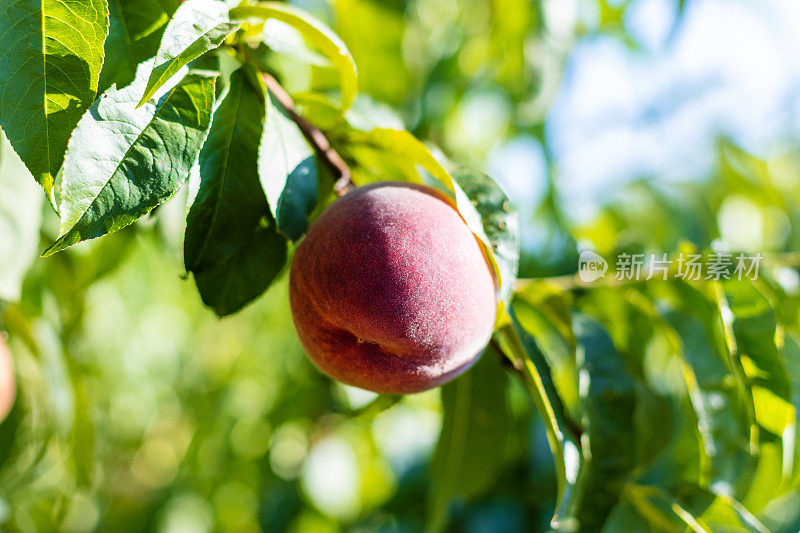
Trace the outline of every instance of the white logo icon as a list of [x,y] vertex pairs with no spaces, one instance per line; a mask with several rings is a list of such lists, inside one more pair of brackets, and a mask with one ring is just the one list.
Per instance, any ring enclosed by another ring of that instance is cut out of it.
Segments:
[[590,283],[604,277],[608,269],[607,261],[595,252],[589,250],[585,250],[579,255],[578,273],[579,279],[585,283]]

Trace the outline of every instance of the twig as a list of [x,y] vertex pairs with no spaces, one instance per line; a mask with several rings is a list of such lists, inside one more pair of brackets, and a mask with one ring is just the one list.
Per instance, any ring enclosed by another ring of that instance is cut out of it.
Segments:
[[310,123],[296,112],[292,98],[270,74],[262,73],[264,82],[269,91],[284,108],[289,116],[298,126],[304,135],[328,165],[337,175],[337,179],[333,187],[337,194],[341,197],[353,187],[350,169],[342,158],[332,147],[322,131]]

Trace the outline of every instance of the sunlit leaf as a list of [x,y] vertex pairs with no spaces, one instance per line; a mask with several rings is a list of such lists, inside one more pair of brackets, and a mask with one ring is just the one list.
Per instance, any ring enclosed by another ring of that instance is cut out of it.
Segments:
[[660,487],[627,484],[623,493],[625,500],[617,506],[605,525],[606,529],[624,531],[631,527],[641,527],[646,525],[650,530],[679,533],[687,531],[694,533],[713,533],[701,519],[690,512],[677,500]]
[[188,0],[179,7],[166,27],[148,80],[139,100],[139,106],[152,97],[155,92],[183,67],[206,52],[217,47],[230,35],[240,27],[241,23],[230,19],[228,6],[223,0]]
[[331,62],[338,73],[341,93],[341,106],[344,111],[351,106],[358,90],[358,80],[356,66],[350,53],[345,45],[337,35],[320,21],[312,17],[304,11],[285,3],[273,2],[261,2],[256,4],[237,7],[231,10],[231,16],[235,18],[245,18],[274,19],[290,25],[302,34],[310,43],[321,51]]
[[746,401],[741,395],[723,343],[715,340],[715,306],[701,292],[684,283],[676,283],[669,286],[673,300],[670,306],[662,311],[664,319],[675,334],[676,354],[684,359],[692,374],[683,374],[691,379],[688,384],[692,402],[698,418],[698,429],[706,458],[701,457],[701,461],[708,461],[708,483],[716,483],[741,491],[749,485],[755,466],[755,460],[750,453],[750,422]]
[[100,75],[99,90],[104,91],[114,83],[121,87],[132,81],[138,64],[154,56],[158,50],[162,35],[170,18],[180,3],[176,0],[109,0],[109,16],[110,20],[109,33],[105,43],[105,61]]
[[724,531],[741,531],[757,533],[769,533],[769,531],[742,503],[731,497],[723,494],[716,494],[709,490],[690,485],[680,486],[675,495],[685,509],[704,523],[711,532]]
[[95,97],[104,54],[103,45],[108,29],[108,8],[105,0],[6,0],[0,20],[0,123],[18,154],[49,197],[53,187],[55,177],[62,163],[70,134],[83,113],[91,104]]
[[135,107],[145,81],[143,74],[149,68],[145,63],[138,71],[137,80],[126,88],[108,90],[82,118],[70,141],[63,171],[61,217],[61,236],[44,254],[49,255],[83,240],[99,237],[128,225],[170,197],[183,183],[204,141],[211,118],[216,74],[197,71],[188,75],[157,101],[151,101],[140,107]]
[[266,107],[266,117],[258,153],[258,170],[262,186],[265,193],[278,230],[292,240],[296,240],[307,230],[308,218],[316,203],[318,170],[315,152],[295,122],[286,114],[286,110],[268,93]]
[[760,387],[771,391],[773,395],[789,402],[791,395],[791,385],[776,342],[777,326],[775,312],[766,297],[748,280],[741,281],[731,280],[723,283],[725,295],[732,316],[732,326],[739,357],[743,359],[743,367],[753,387]]
[[408,29],[413,27],[403,3],[369,0],[339,0],[331,3],[336,32],[346,43],[353,55],[359,68],[359,85],[362,90],[378,98],[382,101],[398,104],[404,101],[412,90],[414,79],[409,71],[409,66],[404,59],[404,51],[409,39]]
[[527,283],[522,289],[515,291],[512,306],[513,314],[524,332],[536,339],[551,369],[551,378],[567,410],[577,419],[578,415],[578,387],[577,370],[574,357],[575,343],[572,327],[570,300],[571,295],[551,282],[545,281]]

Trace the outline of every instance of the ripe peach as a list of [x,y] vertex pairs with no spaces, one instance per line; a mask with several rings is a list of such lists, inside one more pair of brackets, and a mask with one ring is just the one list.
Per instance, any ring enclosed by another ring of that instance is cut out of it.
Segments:
[[496,288],[492,272],[475,237],[451,203],[436,190],[426,186],[392,182],[383,182],[355,189],[332,204],[313,225],[297,249],[290,272],[290,301],[294,322],[301,341],[313,362],[325,373],[342,382],[381,393],[410,393],[432,388],[460,374],[477,359],[492,334],[496,310]]
[[15,378],[11,354],[4,339],[0,335],[0,421],[4,420],[12,408],[15,398],[16,393]]

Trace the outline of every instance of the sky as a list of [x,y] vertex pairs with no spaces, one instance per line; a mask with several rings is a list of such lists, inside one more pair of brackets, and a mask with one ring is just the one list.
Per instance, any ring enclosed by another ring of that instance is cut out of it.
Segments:
[[[557,181],[569,215],[578,222],[588,220],[600,204],[633,179],[653,177],[673,181],[700,179],[712,172],[715,140],[722,133],[760,157],[775,153],[800,136],[800,0],[688,0],[683,17],[676,26],[675,0],[635,0],[625,12],[624,26],[638,46],[636,50],[613,36],[591,34],[577,40],[568,56],[560,86],[551,105],[545,127],[547,143],[553,155]],[[545,178],[543,149],[534,138],[517,138],[496,149],[489,160],[489,168],[521,203],[522,216],[538,200]],[[583,23],[591,28],[593,15],[586,2],[576,0],[572,11],[561,8],[558,14],[561,23]]]

